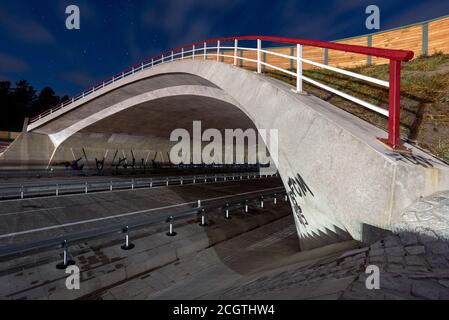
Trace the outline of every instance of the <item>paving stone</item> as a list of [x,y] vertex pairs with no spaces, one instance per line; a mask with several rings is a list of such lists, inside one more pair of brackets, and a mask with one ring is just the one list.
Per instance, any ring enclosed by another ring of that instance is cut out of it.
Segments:
[[401,243],[405,246],[414,245],[418,243],[418,239],[417,235],[409,233],[402,233],[398,236],[400,236]]
[[406,293],[410,292],[410,290],[412,282],[410,279],[403,277],[395,277],[390,274],[386,273],[387,274],[382,274],[380,278],[380,285],[381,289],[385,289],[400,292]]
[[398,264],[402,265],[404,262],[404,258],[401,256],[387,256],[387,259],[388,263]]
[[382,241],[378,241],[376,242],[370,246],[370,249],[373,250],[380,249],[384,248],[383,242]]
[[438,241],[440,242],[435,242],[427,243],[426,246],[427,250],[435,254],[445,254],[449,252],[449,248],[447,244],[447,243],[442,242]]
[[385,251],[383,248],[378,248],[380,249],[374,249],[373,251],[373,249],[369,251],[369,256],[371,257],[384,255]]
[[398,237],[396,236],[388,236],[388,237],[384,239],[384,242],[385,248],[397,247],[401,245],[401,243]]
[[411,246],[405,247],[405,250],[407,254],[412,255],[418,255],[425,254],[426,252],[426,250],[424,246],[420,245],[416,246]]
[[405,259],[405,263],[409,266],[427,266],[426,260],[423,257],[414,255],[415,256],[406,256]]
[[449,264],[447,260],[442,256],[438,255],[432,255],[434,256],[429,256],[425,259],[427,259],[427,261],[432,268],[449,268]]
[[426,299],[435,300],[439,298],[439,296],[440,288],[438,284],[432,281],[419,280],[415,280],[412,284],[412,288],[411,291],[412,295],[416,296],[417,297]]
[[405,252],[402,246],[398,246],[394,247],[389,247],[385,249],[387,256],[404,256],[405,254]]

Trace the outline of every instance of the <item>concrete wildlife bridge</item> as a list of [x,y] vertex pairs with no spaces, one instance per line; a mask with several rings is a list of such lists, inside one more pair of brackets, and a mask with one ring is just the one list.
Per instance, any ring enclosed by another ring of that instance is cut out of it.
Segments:
[[[191,128],[193,120],[201,120],[203,129],[214,128],[219,130],[240,128],[277,129],[279,134],[278,158],[276,165],[289,195],[302,248],[307,249],[350,238],[370,242],[380,230],[391,230],[395,221],[400,220],[404,210],[424,197],[449,189],[449,166],[438,159],[400,140],[400,76],[401,62],[410,60],[414,53],[407,51],[383,49],[307,40],[258,36],[247,36],[210,40],[179,48],[141,63],[121,73],[62,104],[30,120],[27,128],[1,156],[2,166],[52,166],[81,157],[88,163],[98,157],[112,163],[117,155],[147,160],[166,155],[172,145],[168,137],[175,128]],[[309,46],[390,59],[390,81],[383,81],[302,58],[303,46]],[[388,88],[390,93],[390,104],[387,110],[337,90],[303,75],[303,63],[352,77],[357,81],[366,81]],[[303,81],[322,88],[389,118],[388,133],[314,96],[303,94]],[[296,88],[262,74],[262,68],[273,70],[296,78]],[[293,56],[278,53],[262,47],[262,42],[295,45]],[[271,55],[292,61],[295,69],[285,69],[267,62],[262,56]],[[254,70],[239,69],[238,60],[253,64]],[[252,51],[252,57],[242,57],[238,53],[242,50]],[[271,153],[275,152],[270,143],[266,144]]]

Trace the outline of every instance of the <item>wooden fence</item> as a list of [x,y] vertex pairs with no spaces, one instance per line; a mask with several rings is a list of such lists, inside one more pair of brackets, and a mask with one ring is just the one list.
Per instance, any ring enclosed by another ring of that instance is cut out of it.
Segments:
[[[403,27],[381,32],[335,41],[339,43],[384,48],[410,50],[415,53],[415,58],[424,55],[428,55],[438,52],[449,53],[449,16],[445,16],[439,18]],[[341,68],[352,68],[360,66],[386,64],[388,60],[380,58],[342,52],[331,50],[308,47],[304,47],[303,52],[303,58]],[[296,62],[292,60],[268,54],[263,54],[264,61],[268,63],[283,68],[296,69]],[[267,48],[266,50],[272,51],[288,55],[296,55],[296,47],[279,47],[277,48]],[[240,50],[239,55],[245,58],[253,59],[257,59],[257,53],[253,51]],[[251,69],[255,69],[257,64],[239,59],[240,65]],[[221,60],[228,63],[233,63],[233,59],[225,57]],[[315,67],[305,64],[303,69],[311,69]],[[233,55],[233,51],[223,51],[229,55]]]

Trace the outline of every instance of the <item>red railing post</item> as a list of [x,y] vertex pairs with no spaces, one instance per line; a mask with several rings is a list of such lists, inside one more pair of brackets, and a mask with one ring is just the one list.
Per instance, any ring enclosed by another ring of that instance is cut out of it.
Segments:
[[400,139],[400,102],[401,100],[400,96],[401,84],[401,61],[395,60],[390,60],[390,77],[389,84],[390,82],[389,97],[389,111],[388,134],[388,145],[394,149],[396,149],[401,146]]

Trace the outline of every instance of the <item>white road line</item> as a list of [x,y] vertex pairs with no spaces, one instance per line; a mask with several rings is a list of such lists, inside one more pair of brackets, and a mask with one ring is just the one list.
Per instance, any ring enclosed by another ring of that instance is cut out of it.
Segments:
[[[99,218],[91,219],[56,225],[33,229],[12,233],[0,235],[0,239],[10,237],[27,234],[43,231],[45,231],[67,227],[76,225],[108,220],[116,218],[124,217],[139,214],[152,212],[162,210],[193,204],[197,204],[197,200],[189,202],[156,208],[142,210],[115,215]],[[224,196],[201,200],[203,203],[232,197],[268,191],[280,188],[281,187],[275,187],[271,188],[230,195]]]
[[38,209],[23,211],[7,213],[4,213],[0,214],[0,217],[2,217],[17,214],[27,213],[43,211],[50,210],[62,209],[67,208],[64,206],[60,206],[62,207],[54,207]]

